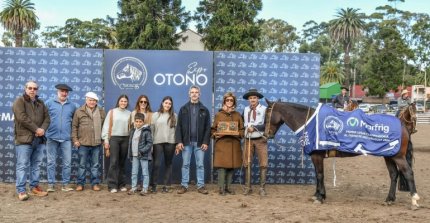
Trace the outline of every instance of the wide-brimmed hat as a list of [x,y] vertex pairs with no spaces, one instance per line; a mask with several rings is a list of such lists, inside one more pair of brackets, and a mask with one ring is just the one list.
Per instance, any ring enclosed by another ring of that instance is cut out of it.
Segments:
[[256,89],[253,88],[249,89],[247,93],[243,95],[243,99],[247,99],[246,100],[251,96],[256,96],[260,99],[264,97],[262,94],[257,91],[257,89]]
[[73,91],[73,89],[69,86],[66,84],[58,84],[54,86],[56,87],[54,88],[62,90]]
[[406,94],[410,93],[409,92],[409,91],[405,89],[405,91],[404,89],[401,93],[401,95]]
[[87,92],[89,93],[86,93],[85,97],[86,97],[99,101],[99,99],[96,93],[92,92]]
[[340,90],[345,89],[346,91],[350,91],[349,90],[348,88],[343,86],[344,87],[339,88],[342,89]]

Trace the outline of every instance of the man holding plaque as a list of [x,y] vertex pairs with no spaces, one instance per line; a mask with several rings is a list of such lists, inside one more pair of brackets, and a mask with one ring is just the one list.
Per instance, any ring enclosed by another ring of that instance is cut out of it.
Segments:
[[224,95],[223,100],[222,107],[215,116],[211,130],[212,136],[215,141],[214,161],[213,166],[218,169],[218,179],[219,193],[220,195],[235,194],[235,193],[231,186],[233,176],[235,168],[241,167],[242,163],[241,138],[244,136],[244,129],[243,120],[240,113],[235,110],[237,103],[236,98],[230,91]]
[[259,99],[265,97],[255,89],[251,88],[243,97],[245,99],[249,101],[249,106],[245,107],[243,114],[245,130],[245,142],[243,164],[246,169],[245,182],[245,186],[244,195],[248,195],[252,193],[251,182],[251,169],[253,157],[253,154],[256,153],[259,161],[260,173],[260,188],[259,192],[260,196],[265,196],[266,194],[265,188],[268,160],[267,140],[263,136],[265,129],[264,121],[265,117],[266,106],[260,104]]

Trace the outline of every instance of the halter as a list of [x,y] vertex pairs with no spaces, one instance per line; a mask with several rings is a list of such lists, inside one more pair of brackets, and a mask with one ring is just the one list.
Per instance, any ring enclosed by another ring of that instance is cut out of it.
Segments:
[[[407,123],[413,123],[416,118],[416,114],[412,112],[412,106],[410,105],[406,108],[408,109],[404,109],[400,112],[399,116],[399,120],[400,119],[406,122]],[[406,117],[404,117],[407,110],[409,111],[410,116],[410,120],[407,120]]]
[[268,139],[270,137],[269,134],[271,122],[272,112],[275,106],[276,102],[273,102],[272,106],[269,106],[269,113],[268,120],[264,120],[266,121],[265,128],[265,130],[264,135],[267,136]]

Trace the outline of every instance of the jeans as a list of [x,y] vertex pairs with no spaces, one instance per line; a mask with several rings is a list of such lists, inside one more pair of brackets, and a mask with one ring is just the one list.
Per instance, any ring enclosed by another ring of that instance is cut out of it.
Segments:
[[165,186],[170,186],[170,180],[172,173],[172,162],[175,150],[175,144],[165,143],[161,143],[159,144],[154,144],[153,147],[154,151],[153,156],[153,165],[151,179],[151,185],[155,187],[158,183],[159,175],[159,171],[161,164],[161,160],[164,155],[164,163],[165,171],[163,179],[163,182]]
[[62,156],[62,165],[63,163],[62,172],[62,185],[66,185],[70,183],[71,168],[72,150],[72,145],[70,140],[59,142],[48,138],[46,147],[47,153],[47,169],[48,185],[54,185],[56,181],[56,165],[57,153],[59,149]]
[[109,167],[108,172],[107,179],[108,189],[117,189],[123,187],[125,187],[126,183],[126,178],[125,169],[128,151],[129,136],[112,136],[109,141],[110,147]]
[[88,159],[90,156],[91,164],[91,185],[93,186],[100,183],[99,171],[100,165],[100,145],[98,146],[83,146],[81,145],[78,149],[80,160],[78,172],[78,176],[77,183],[79,185],[85,185],[86,181],[86,164],[88,163]]
[[42,162],[44,156],[43,151],[45,148],[45,144],[39,144],[38,141],[39,140],[36,136],[35,139],[36,143],[33,142],[33,145],[29,145],[25,144],[21,145],[16,145],[16,156],[17,160],[16,165],[16,192],[21,193],[26,191],[26,185],[28,171],[30,178],[30,188],[33,188],[39,185],[40,173],[40,166]]
[[131,182],[132,190],[136,190],[137,188],[137,183],[138,177],[139,167],[140,165],[142,169],[143,183],[143,188],[147,190],[149,185],[149,181],[148,164],[148,160],[141,159],[137,158],[139,157],[133,156],[132,161],[132,174],[131,178],[132,184]]
[[182,171],[182,175],[181,184],[183,187],[188,188],[189,178],[189,173],[191,157],[193,150],[195,157],[196,165],[197,187],[198,188],[200,188],[204,186],[204,151],[201,150],[201,148],[197,146],[197,143],[191,143],[191,145],[189,145],[185,146],[183,151],[182,152],[183,163],[181,171]]

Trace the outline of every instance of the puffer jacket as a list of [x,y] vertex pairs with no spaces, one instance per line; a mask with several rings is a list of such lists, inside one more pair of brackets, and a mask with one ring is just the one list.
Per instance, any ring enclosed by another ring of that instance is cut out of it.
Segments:
[[[142,128],[139,140],[138,147],[138,158],[141,159],[148,160],[152,160],[152,153],[151,149],[153,145],[153,142],[152,135],[150,127],[147,125]],[[133,136],[136,130],[134,127],[130,132],[129,142],[128,149],[128,157],[132,158],[132,144]]]
[[68,100],[62,105],[57,99],[50,99],[45,102],[49,115],[51,119],[51,122],[47,131],[46,132],[46,137],[50,139],[59,140],[70,140],[71,136],[72,122],[73,116],[76,110],[79,106],[77,104],[73,103]]
[[[77,109],[74,115],[72,123],[72,139],[73,143],[78,142],[82,145],[87,146],[97,146],[102,143],[95,143],[95,136],[94,125],[93,120],[91,115],[87,113],[86,108],[86,104]],[[100,106],[96,106],[96,109],[100,112],[101,122],[101,126],[103,123],[107,113],[103,110]],[[100,139],[101,137],[101,128],[100,130]]]
[[47,108],[42,100],[38,99],[37,95],[34,104],[28,95],[24,94],[24,95],[16,99],[14,103],[12,108],[14,115],[14,129],[15,143],[16,145],[25,144],[31,144],[35,136],[35,133],[38,128],[42,128],[46,131],[50,123],[50,119]]

